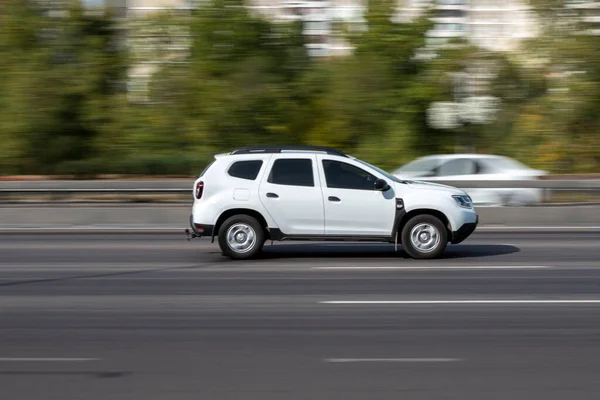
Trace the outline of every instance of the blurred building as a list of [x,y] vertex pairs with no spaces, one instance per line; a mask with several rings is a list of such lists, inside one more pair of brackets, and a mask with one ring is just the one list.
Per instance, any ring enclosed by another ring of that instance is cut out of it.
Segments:
[[[490,50],[505,51],[515,49],[518,45],[519,40],[536,35],[536,26],[525,0],[399,0],[395,21],[400,22],[408,22],[422,14],[425,9],[434,9],[435,28],[427,34],[430,46],[445,45],[451,38],[466,38],[477,45]],[[363,21],[363,16],[368,0],[248,0],[249,7],[274,21],[300,20],[304,22],[304,29],[310,54],[316,56],[348,55],[353,50],[339,36],[335,27],[337,23],[359,23]],[[92,4],[104,3],[112,6],[120,16],[135,17],[143,16],[156,11],[169,9],[192,10],[199,0],[84,0]]]
[[[248,7],[275,22],[282,22],[294,20],[303,21],[304,29],[309,53],[314,56],[327,56],[346,55],[350,54],[352,49],[341,38],[335,28],[337,22],[362,22],[362,14],[366,6],[366,0],[248,0]],[[134,18],[147,16],[154,12],[167,11],[192,11],[201,0],[83,0],[87,5],[94,6],[109,5],[114,11],[115,15],[124,18]]]
[[339,56],[351,54],[352,48],[342,39],[336,26],[341,23],[359,23],[363,21],[363,15],[366,5],[366,0],[249,0],[249,8],[276,22],[303,21],[303,32],[305,36],[309,54],[313,56]]
[[427,33],[428,43],[433,46],[445,45],[450,40],[454,38],[462,38],[467,35],[468,27],[468,0],[399,0],[396,21],[403,23],[408,23],[421,16],[425,10],[433,11],[432,21],[435,25],[434,29]]
[[[434,49],[439,46],[446,46],[453,38],[463,38],[482,48],[497,51],[509,51],[517,49],[520,41],[537,33],[536,24],[526,0],[398,0],[395,18],[397,23],[410,22],[428,10],[433,11],[434,28],[427,33],[428,48]],[[342,56],[351,54],[353,49],[341,36],[339,26],[360,26],[364,19],[364,13],[369,0],[247,0],[248,7],[276,22],[296,20],[302,21],[309,54],[313,56]],[[90,5],[110,5],[116,17],[128,22],[161,11],[189,13],[203,0],[83,0]],[[135,101],[147,101],[146,95],[150,78],[165,60],[142,57],[141,61],[131,69],[129,91]],[[126,34],[129,48],[137,54],[151,53],[153,44],[152,29],[147,29],[145,33],[137,37]],[[598,2],[566,1],[574,6],[586,11],[586,18],[591,23],[600,22]],[[184,55],[180,59],[184,60],[187,50],[184,44],[173,43],[169,49],[175,56]],[[180,40],[176,43],[185,43],[186,32],[179,32]]]
[[161,26],[144,25],[141,30],[139,24],[133,34],[131,28],[136,21],[160,12],[167,12],[178,15],[189,16],[195,7],[198,0],[96,0],[111,8],[115,17],[121,19],[124,33],[124,40],[133,57],[138,60],[129,70],[128,91],[130,100],[136,102],[149,102],[149,86],[152,77],[164,63],[173,62],[185,62],[189,53],[189,47],[188,43],[190,35],[183,27],[169,27],[168,32],[169,38],[165,37],[165,29]]
[[537,32],[537,26],[531,8],[526,0],[400,0],[400,6],[398,12],[400,21],[407,22],[421,15],[426,10],[433,10],[432,20],[435,24],[434,29],[427,33],[428,43],[431,47],[443,46],[455,38],[463,38],[476,45],[485,49],[496,51],[510,51],[518,48],[519,42],[523,39],[535,36]]
[[[303,22],[303,32],[306,37],[306,46],[310,55],[315,56],[339,56],[351,54],[352,48],[344,41],[335,28],[336,22],[362,22],[362,13],[366,5],[363,0],[248,0],[248,8],[266,17],[275,22],[282,22],[298,20]],[[110,5],[117,17],[129,21],[163,11],[185,13],[189,13],[196,7],[199,0],[86,0],[91,2],[102,3],[93,5]],[[131,100],[138,102],[148,102],[148,85],[152,76],[165,61],[146,57],[130,69],[128,88]],[[151,29],[147,29],[146,33],[134,35],[128,34],[126,39],[130,50],[138,54],[150,53],[152,49]],[[170,49],[175,56],[175,62],[184,60],[185,56],[177,58],[177,54],[186,54],[186,48],[179,45],[173,45]],[[181,32],[182,39],[186,36],[186,32]]]

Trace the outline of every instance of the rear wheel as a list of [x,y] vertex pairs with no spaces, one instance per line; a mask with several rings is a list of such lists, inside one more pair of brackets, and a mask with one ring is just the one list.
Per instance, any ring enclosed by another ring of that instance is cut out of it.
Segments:
[[446,229],[443,223],[436,217],[432,215],[419,215],[410,219],[404,227],[402,231],[402,244],[405,250],[412,258],[419,259],[431,259],[439,257],[445,250],[448,242]]
[[223,223],[219,229],[218,238],[219,245],[224,255],[234,259],[240,260],[253,258],[261,251],[265,241],[265,237],[263,228],[255,218],[248,215],[239,214],[241,215],[235,215],[229,218]]

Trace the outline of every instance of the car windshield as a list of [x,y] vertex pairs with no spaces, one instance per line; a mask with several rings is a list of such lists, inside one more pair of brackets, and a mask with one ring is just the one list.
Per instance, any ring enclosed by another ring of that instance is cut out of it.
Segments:
[[374,170],[375,170],[389,179],[395,182],[402,183],[407,181],[400,180],[400,179],[383,170],[357,158],[352,158],[356,161]]
[[423,159],[418,159],[411,162],[399,168],[398,168],[396,172],[425,172],[433,170],[438,164],[438,160],[434,158],[421,158]]

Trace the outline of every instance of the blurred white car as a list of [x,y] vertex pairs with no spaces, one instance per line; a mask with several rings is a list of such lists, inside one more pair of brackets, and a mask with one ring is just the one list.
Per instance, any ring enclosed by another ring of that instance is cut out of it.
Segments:
[[[515,160],[503,156],[479,154],[450,154],[446,155],[435,155],[419,158],[395,170],[391,173],[400,179],[413,180],[418,180],[443,183],[445,181],[479,181],[534,180],[548,173],[544,171],[532,169]],[[475,205],[523,205],[543,202],[544,190],[533,188],[461,188],[469,194]]]

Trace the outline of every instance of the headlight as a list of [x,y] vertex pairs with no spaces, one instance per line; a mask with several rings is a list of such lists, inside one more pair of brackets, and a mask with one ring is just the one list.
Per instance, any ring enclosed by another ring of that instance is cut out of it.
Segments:
[[471,198],[467,195],[455,195],[453,196],[452,196],[456,202],[460,207],[467,208],[473,208],[473,206]]

